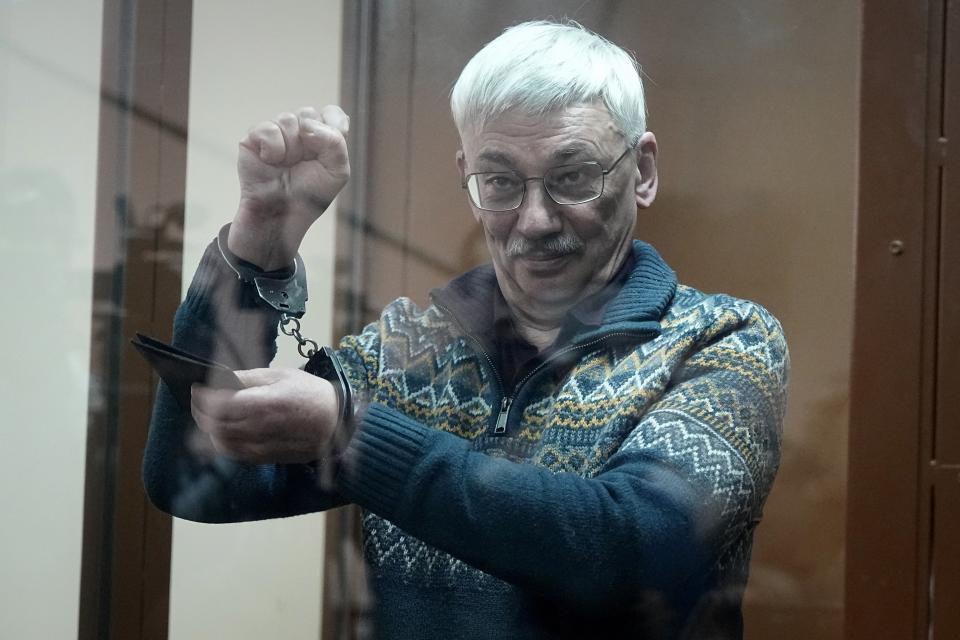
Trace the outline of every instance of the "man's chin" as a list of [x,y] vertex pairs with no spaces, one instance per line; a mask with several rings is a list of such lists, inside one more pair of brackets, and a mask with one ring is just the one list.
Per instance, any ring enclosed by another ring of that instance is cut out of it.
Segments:
[[527,299],[539,305],[554,305],[565,307],[576,303],[578,288],[570,286],[570,280],[561,274],[553,276],[542,276],[538,277],[529,273],[520,283],[520,287]]

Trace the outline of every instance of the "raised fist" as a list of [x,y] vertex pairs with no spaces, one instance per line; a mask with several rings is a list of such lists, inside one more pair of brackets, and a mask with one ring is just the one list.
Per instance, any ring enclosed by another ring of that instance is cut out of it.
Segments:
[[337,106],[329,105],[319,111],[312,107],[305,107],[294,113],[281,113],[275,119],[255,125],[240,143],[238,161],[238,172],[241,190],[240,204],[229,234],[228,246],[237,255],[267,270],[289,266],[311,224],[323,213],[346,183],[350,172],[345,136],[349,127],[349,117]]

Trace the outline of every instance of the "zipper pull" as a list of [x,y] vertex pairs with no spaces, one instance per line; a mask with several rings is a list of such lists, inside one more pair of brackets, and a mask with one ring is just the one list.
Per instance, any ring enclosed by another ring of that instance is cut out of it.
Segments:
[[505,396],[502,401],[500,410],[494,431],[494,435],[500,435],[506,432],[507,419],[508,417],[510,407],[512,403],[512,398]]

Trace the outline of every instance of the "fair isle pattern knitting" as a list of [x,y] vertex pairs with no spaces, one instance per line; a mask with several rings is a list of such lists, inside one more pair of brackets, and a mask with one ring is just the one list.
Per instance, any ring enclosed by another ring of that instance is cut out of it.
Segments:
[[[341,344],[340,354],[355,386],[369,399],[395,408],[430,427],[470,440],[475,451],[590,479],[598,474],[616,451],[634,451],[672,467],[714,498],[722,527],[715,572],[746,573],[753,530],[778,468],[788,357],[780,323],[759,305],[724,295],[708,295],[681,284],[661,322],[661,335],[649,340],[607,339],[585,349],[572,367],[530,380],[522,413],[503,437],[489,436],[489,427],[502,393],[489,361],[453,319],[433,305],[422,311],[408,299],[400,299],[386,308],[379,322]],[[493,587],[499,581],[424,543],[383,518],[369,512],[364,515],[365,553],[374,573],[432,585]]]

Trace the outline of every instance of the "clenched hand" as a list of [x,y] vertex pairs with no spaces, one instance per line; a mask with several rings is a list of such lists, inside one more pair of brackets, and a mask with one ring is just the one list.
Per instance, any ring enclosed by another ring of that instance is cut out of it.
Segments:
[[266,270],[271,270],[290,266],[304,236],[309,228],[327,208],[348,180],[350,172],[345,135],[349,128],[349,118],[338,106],[330,105],[320,110],[310,107],[303,107],[295,113],[281,113],[272,120],[262,122],[251,128],[239,145],[238,164],[241,198],[228,238],[228,246],[234,253]]

